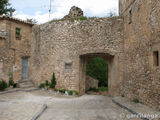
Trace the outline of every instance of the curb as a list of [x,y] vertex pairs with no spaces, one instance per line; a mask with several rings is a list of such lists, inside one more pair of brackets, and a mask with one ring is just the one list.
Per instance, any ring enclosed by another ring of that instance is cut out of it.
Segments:
[[[112,102],[124,109],[135,115],[139,115],[140,114],[131,109],[125,106],[113,99],[112,98]],[[139,119],[146,120],[150,120],[147,118],[141,118]]]
[[10,90],[8,91],[0,92],[0,96],[1,95],[9,93],[18,92],[18,91],[29,92],[37,90],[41,90],[39,88],[35,88],[33,89],[28,90],[20,89]]
[[29,92],[37,90],[41,90],[38,88],[34,88],[34,89],[23,90],[25,89],[18,90],[20,91]]
[[34,116],[31,120],[37,120],[41,115],[47,108],[47,106],[48,105],[44,104],[40,111],[36,114]]
[[0,95],[10,93],[20,91],[18,90],[10,90],[8,91],[0,92]]

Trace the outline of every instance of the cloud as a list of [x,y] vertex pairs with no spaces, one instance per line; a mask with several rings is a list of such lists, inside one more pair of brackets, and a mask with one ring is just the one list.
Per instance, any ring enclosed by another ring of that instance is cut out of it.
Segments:
[[[36,13],[35,11],[35,15],[29,15],[22,13],[24,12],[18,13],[17,12],[14,16],[14,17],[24,20],[33,18],[34,19],[38,21],[38,23],[44,23],[48,21],[49,21],[49,14],[48,13],[42,14],[41,11],[37,11]],[[57,13],[52,13],[50,16],[50,20],[51,18],[54,19],[58,19],[63,17],[63,14],[61,13],[55,12]]]
[[[61,18],[67,14],[72,6],[74,6],[74,5],[79,7],[84,11],[84,15],[89,17],[93,16],[102,17],[107,16],[110,11],[115,11],[118,15],[118,0],[52,0],[52,6],[50,18],[53,19],[57,19]],[[40,5],[35,5],[37,6],[36,11],[34,7],[33,10],[33,12],[31,6],[29,9],[34,13],[27,13],[27,7],[26,9],[27,3],[27,2],[26,3],[26,7],[24,3],[23,3],[23,7],[21,6],[20,12],[19,10],[15,13],[14,17],[16,17],[24,20],[27,18],[32,18],[36,19],[39,23],[43,23],[49,21],[49,12],[48,14],[49,6],[49,0],[46,2],[43,1],[45,0],[39,0],[39,2],[38,3],[34,2],[33,2],[32,6],[34,6],[34,4],[38,4],[39,3]],[[42,9],[42,6],[48,6],[46,7]],[[26,0],[23,1],[26,2],[24,1],[28,1]],[[26,12],[21,12],[24,11]],[[39,6],[39,8],[37,7]],[[17,6],[18,8],[18,5]]]

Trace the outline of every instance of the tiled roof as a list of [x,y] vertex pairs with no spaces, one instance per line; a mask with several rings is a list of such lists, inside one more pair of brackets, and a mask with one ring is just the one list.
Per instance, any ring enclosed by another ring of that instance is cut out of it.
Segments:
[[26,24],[33,25],[35,24],[22,20],[21,20],[17,18],[12,17],[10,16],[2,15],[1,14],[0,19],[4,19],[9,20],[20,22]]

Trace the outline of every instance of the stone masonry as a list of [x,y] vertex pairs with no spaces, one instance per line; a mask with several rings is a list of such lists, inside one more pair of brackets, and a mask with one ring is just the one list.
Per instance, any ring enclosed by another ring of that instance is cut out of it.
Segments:
[[[8,82],[9,78],[9,73],[13,73],[13,78],[15,82],[19,82],[17,81],[21,80],[22,62],[22,58],[25,57],[30,57],[31,55],[31,37],[32,27],[33,25],[29,23],[6,16],[0,16],[0,79],[2,79]],[[23,36],[16,37],[15,31],[16,33],[16,28],[21,28],[21,35]],[[31,71],[29,66],[28,74],[30,75]]]
[[98,80],[94,79],[94,78],[87,75],[86,78],[86,90],[88,90],[90,88],[95,88],[93,87],[98,88]]
[[[108,83],[109,95],[114,96],[123,95],[131,99],[138,99],[143,103],[160,110],[160,60],[159,56],[160,48],[160,0],[119,0],[119,16],[108,18],[89,18],[86,20],[75,20],[72,18],[83,17],[83,12],[81,9],[74,6],[70,11],[70,13],[60,20],[55,21],[55,20],[39,25],[34,25],[23,21],[8,17],[0,17],[0,78],[7,81],[9,72],[13,72],[14,81],[20,81],[23,75],[23,70],[22,59],[27,57],[29,62],[27,72],[27,79],[33,81],[38,88],[40,83],[50,79],[54,71],[57,83],[56,88],[63,88],[71,90],[77,90],[82,95],[84,94],[87,86],[86,83],[86,63],[91,59],[95,57],[102,57],[108,63],[109,71],[108,75],[109,77]],[[22,32],[21,40],[17,40],[15,36],[15,28],[17,27],[21,28]]]
[[83,17],[83,11],[79,8],[75,6],[73,6],[70,10],[68,15],[64,16],[63,20],[64,19],[69,19],[74,18]]
[[[142,0],[121,0],[120,2],[122,6],[121,5],[120,12],[120,16],[123,16],[124,20],[124,42],[125,62],[124,77],[123,86],[121,86],[121,93],[126,95],[129,98],[134,99],[132,98],[137,98],[143,103],[147,104],[151,106],[155,106],[156,108],[160,109],[160,64],[159,66],[160,60],[160,6],[160,1],[158,0],[146,0],[148,1]],[[155,53],[156,51],[157,55],[155,56],[154,52]]]
[[[123,70],[119,68],[123,68],[123,30],[121,29],[123,26],[123,19],[120,17],[113,18],[101,18],[103,19],[98,18],[82,21],[72,21],[68,20],[64,21],[51,22],[38,26],[34,26],[33,31],[33,44],[32,49],[33,55],[31,64],[32,68],[32,78],[38,86],[42,82],[46,80],[50,80],[53,72],[55,72],[57,83],[56,87],[61,88],[77,90],[82,94],[85,92],[85,67],[88,60],[96,56],[102,57],[106,60],[110,67],[109,74],[111,80],[109,80],[109,87],[114,90],[109,92],[112,94],[118,94],[118,86],[123,79]],[[70,65],[69,69],[66,68],[66,65]],[[122,75],[121,77],[118,75]],[[114,74],[117,73],[117,75]]]

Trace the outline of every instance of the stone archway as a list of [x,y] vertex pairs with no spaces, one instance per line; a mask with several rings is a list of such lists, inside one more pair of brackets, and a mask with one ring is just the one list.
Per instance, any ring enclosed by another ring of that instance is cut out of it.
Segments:
[[88,61],[96,57],[100,57],[104,59],[107,62],[108,66],[108,91],[109,95],[114,96],[118,94],[118,90],[116,89],[119,89],[114,87],[120,83],[115,81],[119,80],[118,79],[119,75],[118,68],[116,67],[118,67],[116,63],[117,63],[116,59],[114,58],[116,57],[107,53],[88,53],[86,54],[80,55],[80,64],[79,68],[80,72],[79,79],[79,89],[80,95],[81,95],[85,94],[86,88],[86,65]]

